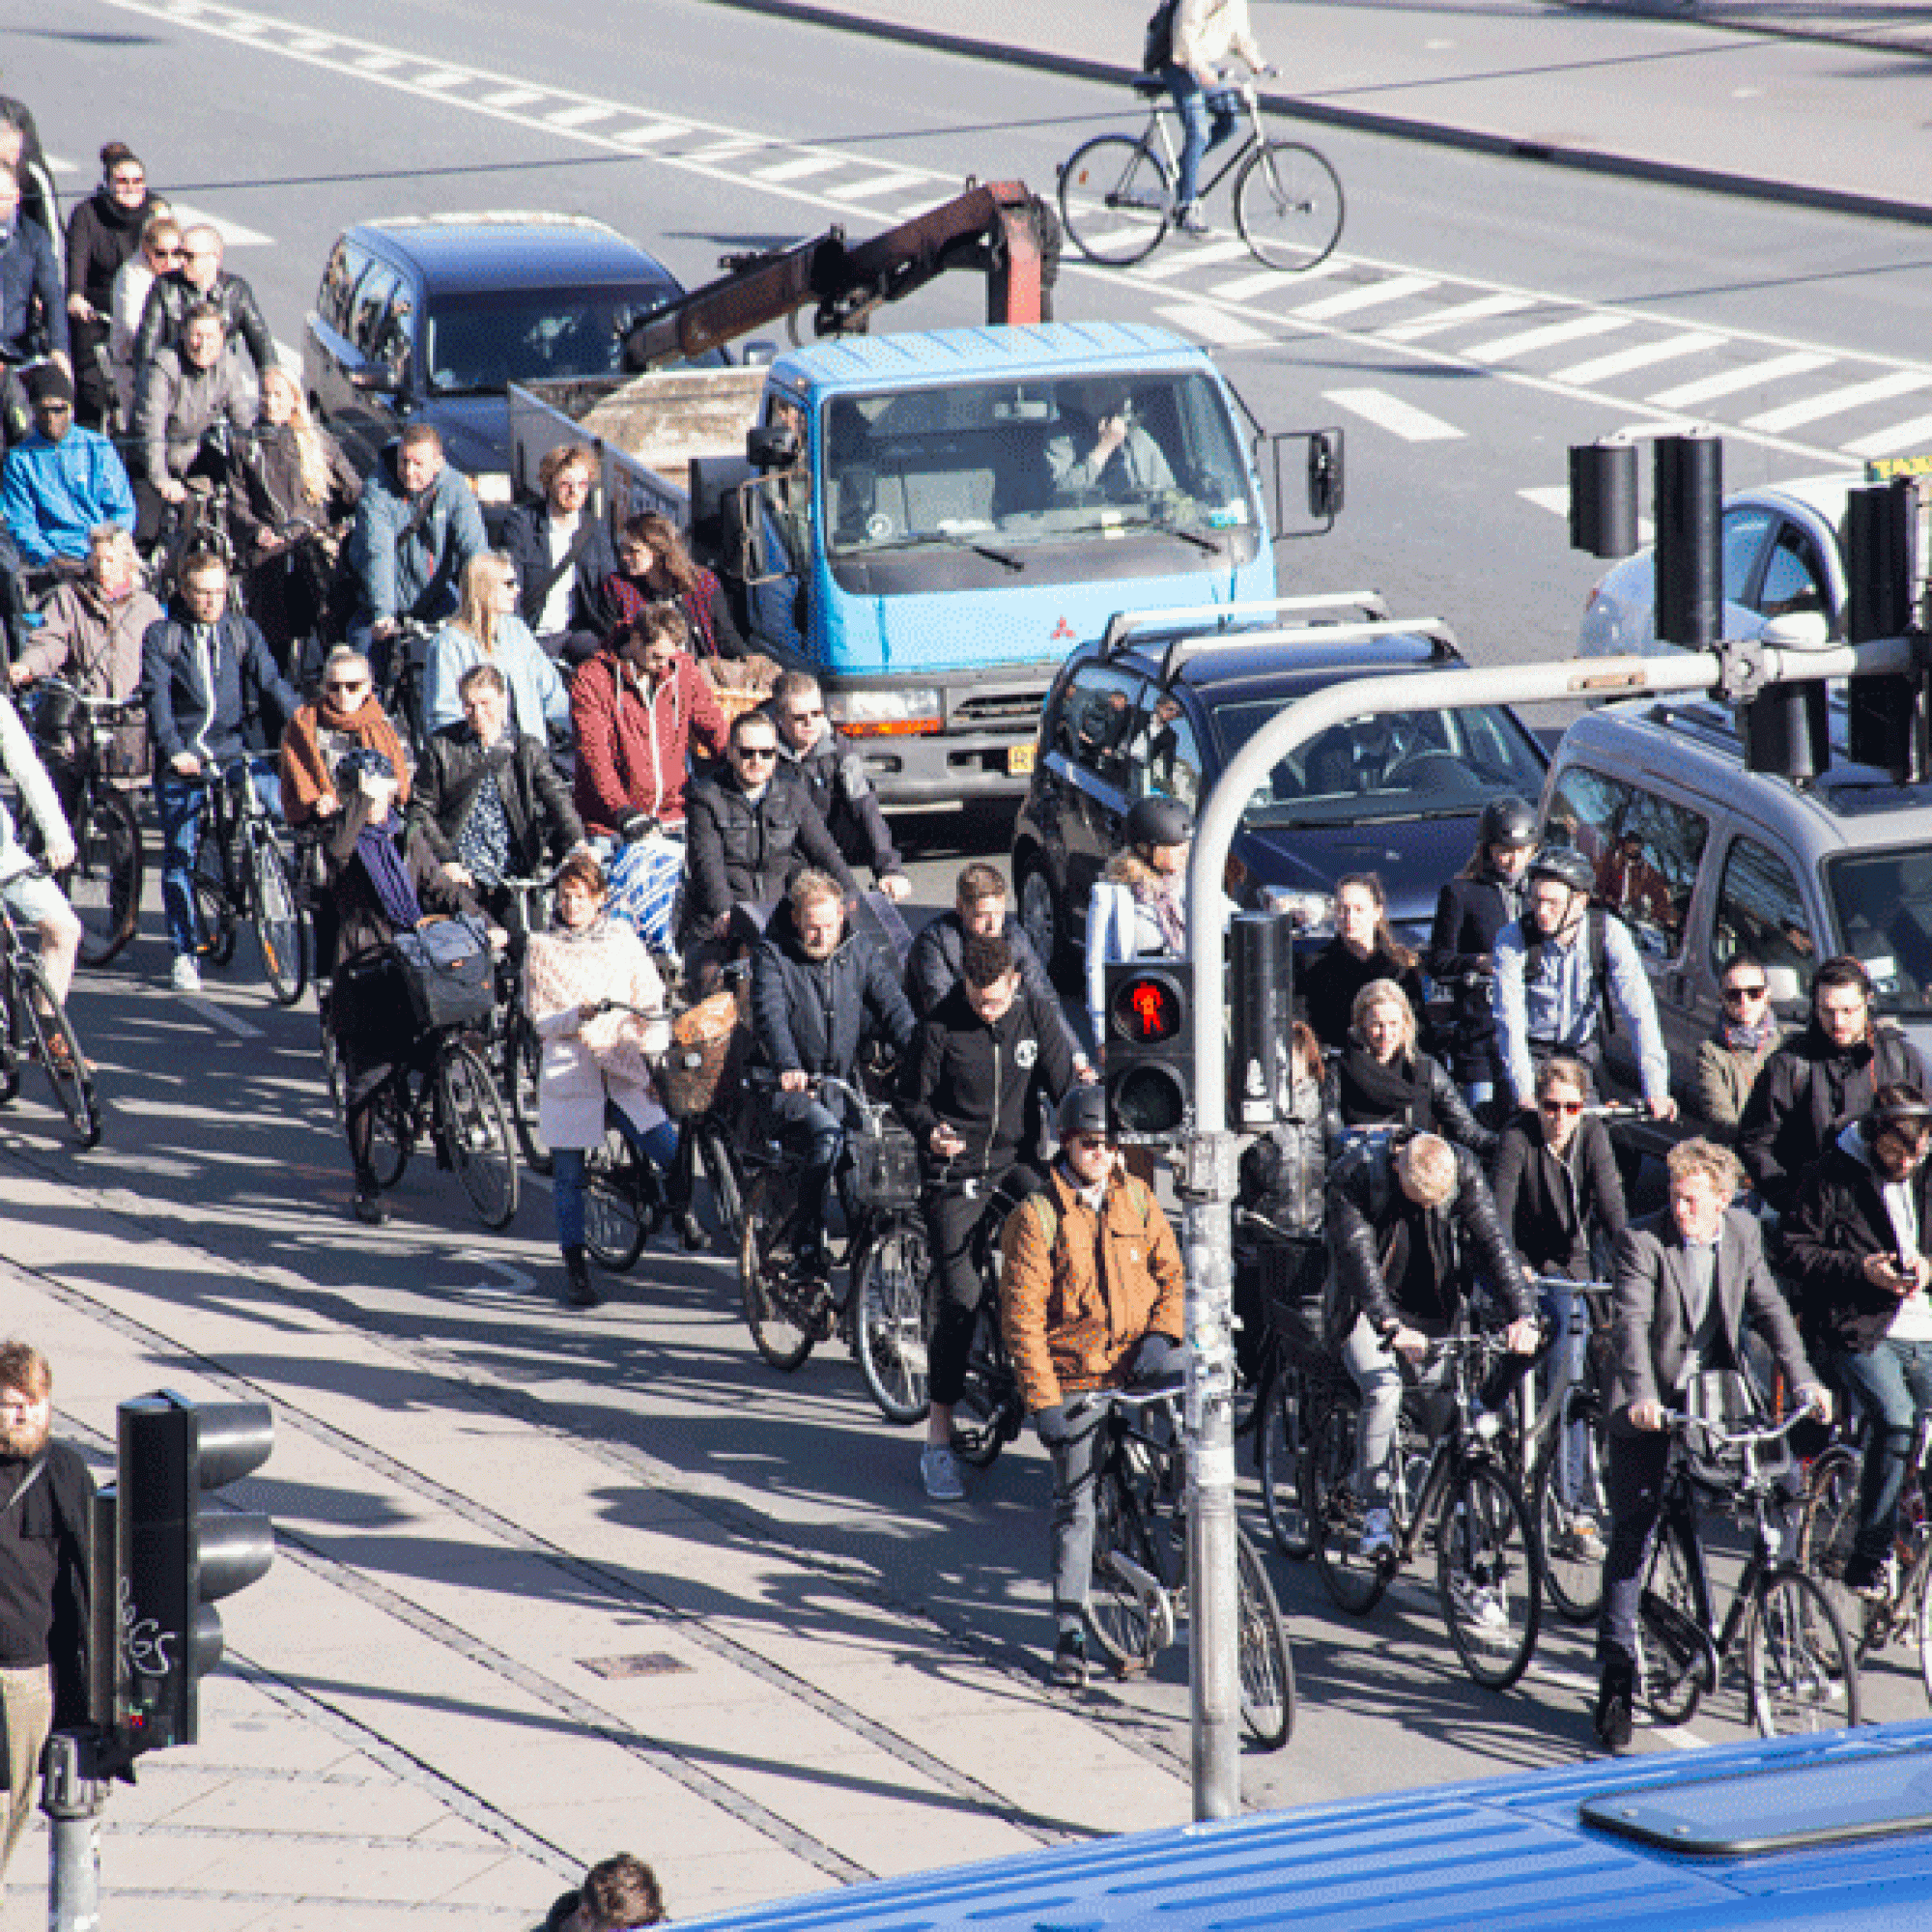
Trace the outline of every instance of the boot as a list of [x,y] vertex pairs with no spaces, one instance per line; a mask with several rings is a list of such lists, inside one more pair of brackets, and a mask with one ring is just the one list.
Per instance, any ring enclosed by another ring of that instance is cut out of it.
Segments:
[[1632,1747],[1634,1726],[1633,1710],[1634,1672],[1631,1658],[1611,1650],[1604,1654],[1593,1727],[1605,1751],[1616,1756],[1628,1753]]
[[581,1244],[562,1248],[567,1276],[565,1299],[568,1306],[586,1309],[598,1306],[601,1299],[591,1282],[586,1248]]
[[711,1238],[693,1211],[687,1206],[673,1215],[682,1248],[687,1253],[707,1253],[712,1245]]

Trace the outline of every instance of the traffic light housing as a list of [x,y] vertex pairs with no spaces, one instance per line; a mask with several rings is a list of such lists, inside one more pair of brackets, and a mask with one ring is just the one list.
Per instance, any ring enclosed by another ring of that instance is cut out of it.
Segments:
[[1105,966],[1104,1048],[1104,1082],[1110,1119],[1119,1137],[1130,1143],[1177,1141],[1193,1122],[1193,1078],[1191,968],[1184,960],[1110,962]]
[[1719,641],[1722,630],[1723,597],[1721,543],[1722,440],[1705,434],[1658,438],[1655,460],[1655,631],[1659,639],[1695,649],[1704,649]]
[[1238,1132],[1265,1129],[1280,1118],[1282,1096],[1290,1091],[1293,1025],[1293,921],[1287,912],[1238,912],[1230,923],[1229,1009],[1232,1033],[1228,1080],[1229,1126]]
[[198,1681],[217,1667],[222,1652],[221,1621],[212,1605],[260,1578],[273,1560],[273,1526],[267,1515],[205,1509],[204,1497],[248,1475],[266,1462],[272,1449],[273,1414],[266,1403],[195,1404],[168,1390],[123,1403],[119,1407],[115,1578],[120,1629],[112,1684],[112,1726],[128,1753],[198,1742]]
[[1571,547],[1604,559],[1623,558],[1638,549],[1637,447],[1634,441],[1612,440],[1591,444],[1572,446],[1569,451],[1570,476],[1569,529]]
[[[1918,514],[1918,490],[1914,478],[1900,477],[1887,484],[1852,490],[1848,495],[1845,539],[1847,591],[1846,639],[1854,644],[1905,636],[1916,629],[1914,539]],[[1906,674],[1858,675],[1847,680],[1847,746],[1853,761],[1886,770],[1900,784],[1920,782],[1928,774],[1926,696],[1921,679]]]

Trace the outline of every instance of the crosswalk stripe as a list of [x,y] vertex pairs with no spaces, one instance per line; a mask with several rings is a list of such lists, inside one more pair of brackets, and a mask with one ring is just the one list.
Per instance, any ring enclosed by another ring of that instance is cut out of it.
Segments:
[[1762,384],[1829,366],[1834,357],[1808,352],[1793,352],[1679,385],[1649,396],[1647,402],[1662,409],[1680,409],[1721,398]]
[[507,109],[523,106],[544,99],[542,91],[513,86],[479,98],[479,105],[499,109]]
[[1597,312],[1491,339],[1466,349],[1463,354],[1477,361],[1496,361],[1512,359],[1571,341],[1629,328],[1634,318]]
[[1746,427],[1773,434],[1862,406],[1932,386],[1932,375],[1894,372],[1884,377],[1814,395],[1801,402],[1786,405],[1746,419]]
[[1228,300],[1244,300],[1263,295],[1275,293],[1342,272],[1351,265],[1332,256],[1328,260],[1308,270],[1290,275],[1278,270],[1268,270],[1212,285],[1208,292],[1218,298]]
[[459,70],[436,69],[413,77],[411,84],[417,89],[433,92],[445,92],[464,86],[475,77],[469,73]]
[[1385,339],[1401,342],[1411,342],[1474,322],[1502,316],[1539,305],[1539,298],[1494,294],[1453,305],[1413,321],[1391,325],[1377,332]]
[[715,141],[705,146],[686,151],[676,158],[687,162],[715,163],[733,158],[766,145],[762,138],[748,136],[735,136],[722,141]]
[[1411,442],[1458,440],[1464,436],[1464,431],[1386,392],[1372,387],[1323,391],[1324,399],[1362,417],[1373,425]]
[[328,37],[316,34],[303,34],[291,39],[283,43],[283,51],[303,55],[312,55],[321,53],[335,43]]
[[662,141],[688,131],[687,125],[668,121],[641,125],[633,128],[612,133],[608,138],[629,145],[644,145]]
[[1158,281],[1181,277],[1200,268],[1247,256],[1249,252],[1245,242],[1236,237],[1219,242],[1206,244],[1185,243],[1180,246],[1171,246],[1165,258],[1137,268],[1135,271],[1142,279]]
[[184,225],[205,224],[215,229],[222,239],[225,249],[274,245],[270,236],[241,223],[182,201],[174,201],[172,205],[175,215]]
[[1850,454],[1861,458],[1890,455],[1932,443],[1932,415],[1922,415],[1849,442],[1843,445]]
[[357,69],[374,73],[384,73],[405,65],[402,57],[392,54],[376,52],[361,54],[355,59],[354,64]]
[[808,155],[753,170],[753,179],[768,183],[784,183],[797,181],[850,165],[851,156],[841,155]]
[[1403,275],[1366,286],[1340,292],[1295,307],[1289,312],[1301,320],[1323,321],[1353,314],[1370,307],[1422,294],[1438,286],[1436,278],[1418,275]]
[[1266,332],[1225,311],[1204,305],[1175,305],[1157,311],[1163,318],[1211,343],[1226,346],[1238,346],[1269,340]]
[[879,176],[850,184],[836,184],[827,188],[826,192],[835,198],[855,200],[867,199],[883,194],[902,192],[925,183],[928,178],[920,172],[901,172]]
[[617,118],[626,110],[607,104],[586,103],[565,108],[546,115],[544,119],[549,126],[565,128],[571,128],[589,126],[597,122]]
[[1621,377],[1636,370],[1721,346],[1727,338],[1710,331],[1692,330],[1580,362],[1552,373],[1551,381],[1584,386]]

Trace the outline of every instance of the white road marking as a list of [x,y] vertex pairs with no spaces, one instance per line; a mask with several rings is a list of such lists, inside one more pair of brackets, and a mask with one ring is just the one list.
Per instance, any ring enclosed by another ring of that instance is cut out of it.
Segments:
[[727,139],[683,152],[677,158],[683,161],[715,165],[767,145],[761,137],[735,135]]
[[182,1004],[221,1029],[242,1039],[250,1039],[262,1037],[261,1030],[203,997],[190,995],[182,997]]
[[1280,270],[1266,270],[1211,286],[1208,293],[1218,299],[1238,301],[1272,293],[1281,293],[1310,282],[1341,273],[1351,265],[1332,256],[1314,268],[1292,275]]
[[355,67],[366,72],[375,73],[385,73],[404,65],[404,60],[398,55],[381,52],[360,54],[354,60]]
[[1473,360],[1485,362],[1512,359],[1571,341],[1612,332],[1631,327],[1634,317],[1599,313],[1584,315],[1491,339],[1462,352]]
[[1395,276],[1370,285],[1340,292],[1295,307],[1289,312],[1299,321],[1324,321],[1354,314],[1364,309],[1420,295],[1439,285],[1436,278],[1419,275]]
[[1551,380],[1585,387],[1669,360],[1722,347],[1727,338],[1712,331],[1692,330],[1577,363],[1553,373]]
[[1263,342],[1270,339],[1267,332],[1224,310],[1206,306],[1169,306],[1158,311],[1162,318],[1210,343],[1222,346],[1236,346]]
[[1932,415],[1922,415],[1894,425],[1888,429],[1848,442],[1845,447],[1850,454],[1861,458],[1891,455],[1932,443]]
[[549,113],[543,117],[547,125],[554,128],[574,128],[616,118],[626,111],[609,104],[589,103],[572,106]]
[[[1522,499],[1537,507],[1567,519],[1570,505],[1570,494],[1567,486],[1520,488],[1517,494]],[[1655,530],[1652,519],[1638,517],[1638,542],[1647,544],[1654,539]]]
[[1794,352],[1686,384],[1649,396],[1646,400],[1659,408],[1675,409],[1719,399],[1755,386],[1829,366],[1835,358],[1827,355],[1805,352]]
[[222,238],[225,249],[270,246],[274,245],[272,237],[232,219],[176,199],[172,204],[175,214],[185,225],[204,224],[213,227]]
[[1932,387],[1932,376],[1901,371],[1884,377],[1814,395],[1801,402],[1775,409],[1746,419],[1746,427],[1777,433],[1875,402]]
[[480,104],[498,109],[504,109],[526,105],[545,98],[541,91],[524,87],[512,87],[480,97]]
[[876,177],[847,185],[842,183],[825,190],[836,199],[862,200],[884,194],[895,194],[925,184],[931,178],[922,173],[900,172]]
[[1435,441],[1463,439],[1464,431],[1384,391],[1374,388],[1351,388],[1323,391],[1324,399],[1359,416],[1370,423],[1410,442]]
[[439,68],[412,76],[412,83],[416,88],[434,93],[445,92],[469,84],[475,76],[464,71]]
[[645,145],[668,139],[690,131],[686,124],[666,121],[645,125],[611,134],[608,139],[629,146]]
[[1375,332],[1380,339],[1400,343],[1409,343],[1474,322],[1518,312],[1527,308],[1547,305],[1542,298],[1497,293],[1458,303],[1417,320],[1389,326]]
[[1247,244],[1237,238],[1208,243],[1191,242],[1171,231],[1164,257],[1133,270],[1142,280],[1154,281],[1178,279],[1203,267],[1250,256]]
[[850,157],[842,155],[807,154],[753,170],[752,178],[761,182],[774,184],[797,181],[850,165]]
[[335,43],[327,37],[319,35],[301,35],[286,43],[289,51],[312,55],[321,52]]

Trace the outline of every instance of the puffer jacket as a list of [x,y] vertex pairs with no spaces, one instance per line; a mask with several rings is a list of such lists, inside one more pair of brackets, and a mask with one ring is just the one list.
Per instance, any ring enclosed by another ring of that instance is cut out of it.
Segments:
[[150,290],[134,338],[133,361],[137,377],[160,348],[178,346],[185,317],[190,308],[207,301],[221,310],[231,343],[240,337],[258,372],[278,365],[274,343],[250,285],[242,278],[221,270],[209,290],[196,289],[179,270],[156,278]]
[[1139,1342],[1151,1332],[1179,1343],[1183,1330],[1183,1275],[1177,1237],[1150,1187],[1122,1172],[1109,1183],[1097,1217],[1057,1165],[1045,1188],[1010,1214],[1003,1234],[1002,1327],[1008,1352],[1030,1414],[1055,1406],[1071,1394],[1123,1383]]
[[203,437],[225,422],[230,434],[230,469],[237,474],[256,413],[255,391],[237,360],[224,352],[209,369],[195,367],[174,349],[161,349],[146,366],[139,380],[135,420],[145,474],[151,482],[186,475],[200,452]]
[[395,474],[399,443],[388,445],[363,490],[348,550],[358,585],[362,615],[373,621],[413,618],[436,623],[456,613],[463,573],[469,561],[488,547],[480,506],[467,478],[445,463],[420,499],[407,495]]
[[801,780],[781,764],[755,805],[729,772],[694,782],[687,797],[688,875],[685,907],[685,933],[700,933],[735,903],[765,903],[781,897],[795,873],[809,866],[827,871],[850,897],[860,890]]
[[848,931],[827,960],[810,960],[800,947],[788,902],[775,913],[754,960],[752,1002],[754,1037],[765,1062],[776,1070],[829,1074],[849,1082],[863,1042],[883,1036],[901,1060],[911,1048],[916,1025],[901,987],[880,951]]
[[1310,1077],[1295,1081],[1293,1099],[1295,1114],[1268,1128],[1241,1151],[1237,1201],[1290,1235],[1318,1236],[1323,1225],[1329,1140],[1320,1083]]

